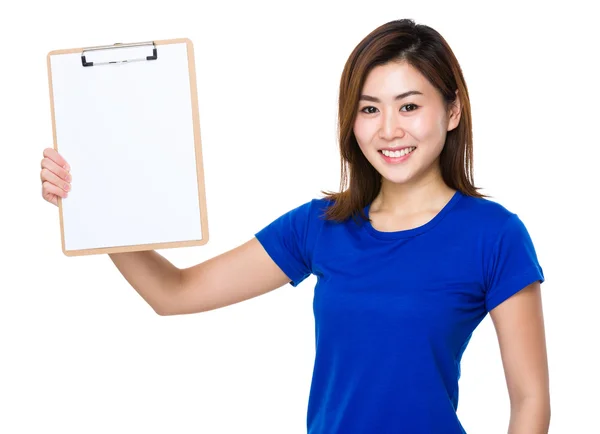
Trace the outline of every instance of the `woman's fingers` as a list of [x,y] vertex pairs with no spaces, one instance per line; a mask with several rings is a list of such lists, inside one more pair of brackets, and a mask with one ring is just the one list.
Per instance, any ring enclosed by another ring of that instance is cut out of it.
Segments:
[[60,167],[67,170],[67,171],[71,169],[66,161],[55,149],[51,148],[46,148],[43,152],[44,157],[50,159]]
[[41,162],[41,168],[40,177],[42,184],[42,195],[45,200],[57,206],[58,206],[58,197],[65,198],[69,195],[67,192],[71,190],[71,183],[72,178],[69,172],[70,168],[68,164],[62,156],[54,148],[46,148],[43,152],[44,157]]
[[42,169],[40,174],[42,182],[46,180],[63,187],[70,182],[72,178],[69,172],[65,169],[61,167],[54,161],[49,158],[44,158],[41,162]]
[[65,198],[67,197],[68,193],[62,189],[55,185],[45,180],[42,184],[42,195],[45,200],[57,206],[58,206],[58,197]]
[[43,168],[41,171],[41,179],[42,183],[48,182],[58,187],[66,192],[71,189],[69,182],[61,178],[47,168]]

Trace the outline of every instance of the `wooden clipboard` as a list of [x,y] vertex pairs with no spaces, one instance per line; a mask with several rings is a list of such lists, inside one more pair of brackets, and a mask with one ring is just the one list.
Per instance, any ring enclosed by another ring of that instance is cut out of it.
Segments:
[[191,40],[184,38],[148,42],[56,50],[48,53],[47,62],[54,147],[71,165],[72,189],[66,199],[58,201],[59,208],[62,251],[67,256],[139,251],[203,245],[208,242],[208,225],[199,119],[194,51]]

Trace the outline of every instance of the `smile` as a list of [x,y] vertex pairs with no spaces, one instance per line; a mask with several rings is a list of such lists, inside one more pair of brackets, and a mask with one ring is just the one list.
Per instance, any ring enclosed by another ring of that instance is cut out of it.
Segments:
[[416,147],[408,147],[398,151],[393,151],[385,150],[385,149],[380,151],[384,156],[389,157],[396,158],[401,157],[410,153],[416,149]]
[[400,163],[406,161],[412,154],[416,147],[410,147],[408,148],[403,148],[402,150],[396,151],[382,150],[378,151],[382,156],[385,162],[392,164]]

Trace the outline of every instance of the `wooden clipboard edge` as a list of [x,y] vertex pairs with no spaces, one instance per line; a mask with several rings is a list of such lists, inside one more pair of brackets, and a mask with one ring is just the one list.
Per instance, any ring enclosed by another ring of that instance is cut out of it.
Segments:
[[[198,187],[198,192],[200,215],[201,219],[202,245],[207,243],[209,239],[209,233],[207,213],[206,197],[205,184],[199,181],[204,180],[204,170],[201,141],[199,110],[198,96],[196,76],[194,49],[192,40],[185,38],[180,41],[186,43],[187,48],[191,98],[195,149]],[[161,46],[161,43],[167,41],[158,41],[157,44]]]
[[[63,54],[63,52],[76,52],[73,50],[55,50],[48,53],[47,58],[47,66],[49,87],[50,105],[53,140],[53,147],[58,153],[57,141],[54,100],[51,67],[51,56],[58,54]],[[62,198],[58,197],[57,201],[59,210],[59,214],[61,238],[61,247],[62,251],[65,255],[70,256],[67,252],[65,248],[64,225],[62,202]]]
[[[177,242],[170,242],[88,249],[72,250],[66,250],[65,245],[63,212],[62,205],[62,198],[58,197],[58,202],[61,238],[61,249],[64,255],[69,257],[86,255],[116,253],[184,247],[200,246],[208,243],[209,237],[205,187],[203,182],[204,172],[202,154],[196,75],[195,61],[193,43],[188,37],[164,40],[154,40],[155,45],[164,45],[185,43],[187,51],[193,123],[193,130],[195,149],[200,217],[202,239]],[[64,49],[50,51],[47,55],[47,65],[53,138],[53,148],[58,152],[51,68],[51,57],[55,55],[69,54],[83,52],[84,47]]]
[[64,254],[68,257],[100,254],[131,252],[151,250],[160,250],[174,248],[199,246],[207,243],[206,239],[204,238],[201,240],[195,240],[176,242],[171,242],[157,243],[134,245],[99,248],[75,250],[63,250]]

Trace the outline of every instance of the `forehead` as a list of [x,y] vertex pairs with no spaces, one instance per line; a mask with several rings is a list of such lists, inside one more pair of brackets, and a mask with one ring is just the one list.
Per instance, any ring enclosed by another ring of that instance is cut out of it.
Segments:
[[411,90],[417,90],[421,92],[426,96],[432,94],[434,88],[422,74],[415,68],[406,62],[391,62],[377,66],[370,71],[366,78],[363,88],[363,94],[367,94],[373,96],[396,95]]

